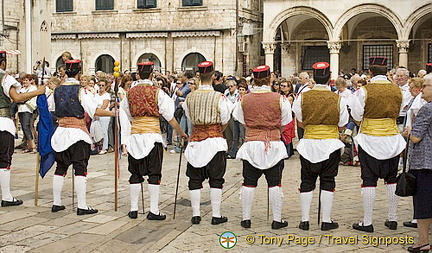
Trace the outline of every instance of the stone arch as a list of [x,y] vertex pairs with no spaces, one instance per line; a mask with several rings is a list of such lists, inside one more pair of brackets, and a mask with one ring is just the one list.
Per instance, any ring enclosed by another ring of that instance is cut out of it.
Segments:
[[[96,62],[99,57],[103,55],[108,55],[114,58],[114,60],[118,60],[117,61],[120,59],[119,55],[111,51],[105,50],[101,51],[96,52],[98,53],[92,54],[88,59],[90,60],[87,62],[83,62],[83,67],[84,73],[86,73],[91,72],[88,74],[94,74],[95,72],[95,68]],[[120,67],[122,67],[121,65]]]
[[132,70],[136,70],[137,68],[137,64],[139,59],[143,54],[150,53],[154,54],[159,60],[161,65],[161,70],[165,70],[166,66],[165,61],[164,54],[162,54],[156,50],[150,49],[151,48],[147,48],[145,49],[140,51],[136,54],[135,55],[132,61],[131,68]]
[[295,16],[302,15],[310,16],[318,20],[325,28],[329,38],[331,38],[333,26],[329,19],[323,13],[316,9],[310,7],[304,6],[298,6],[296,7],[290,8],[278,14],[270,23],[269,27],[265,31],[263,38],[263,42],[269,42],[273,41],[276,36],[278,27],[286,20],[291,17]]
[[348,21],[352,18],[360,14],[367,13],[375,13],[380,15],[388,19],[393,25],[396,31],[398,38],[402,39],[404,34],[403,29],[403,25],[399,17],[392,11],[388,8],[384,6],[376,4],[362,4],[353,7],[349,9],[349,10],[342,14],[336,22],[334,28],[333,33],[330,40],[335,41],[339,40],[342,33],[343,28]]
[[[176,70],[180,70],[182,65],[183,59],[188,55],[192,53],[198,53],[204,56],[204,58],[208,61],[214,61],[213,57],[211,57],[209,53],[204,50],[196,48],[197,47],[192,47],[192,48],[188,50],[183,52],[177,59],[177,63],[175,67]],[[218,65],[216,64],[218,63],[214,62],[215,65]]]
[[404,39],[408,40],[410,35],[411,31],[415,32],[416,26],[420,24],[417,22],[426,16],[431,14],[432,12],[432,4],[425,4],[417,9],[410,15],[408,17],[404,24],[405,30],[404,28],[403,39]]

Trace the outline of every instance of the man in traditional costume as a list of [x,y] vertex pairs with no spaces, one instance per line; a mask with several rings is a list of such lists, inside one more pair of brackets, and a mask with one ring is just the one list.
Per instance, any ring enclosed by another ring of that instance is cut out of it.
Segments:
[[254,87],[252,92],[243,96],[242,101],[238,102],[234,110],[233,115],[239,122],[245,125],[246,129],[246,135],[245,142],[239,150],[237,154],[237,159],[243,160],[243,175],[244,179],[241,191],[242,211],[243,209],[241,226],[245,228],[251,228],[251,210],[253,203],[255,190],[259,178],[264,174],[266,178],[269,190],[269,196],[272,208],[273,218],[272,229],[279,229],[288,226],[288,222],[282,220],[282,204],[283,193],[281,187],[282,172],[284,167],[284,163],[283,159],[288,157],[285,146],[281,139],[281,132],[286,124],[292,120],[291,106],[289,100],[277,93],[271,92],[270,84],[270,68],[265,65],[256,67],[253,71],[254,77]]
[[192,224],[199,224],[201,220],[200,209],[200,195],[203,181],[208,178],[210,187],[210,196],[212,207],[212,217],[211,224],[215,225],[227,222],[228,218],[221,215],[220,210],[222,195],[222,190],[226,168],[226,158],[225,154],[228,148],[226,140],[223,137],[223,132],[229,122],[231,113],[233,108],[232,104],[222,93],[214,91],[212,85],[214,77],[214,67],[212,61],[206,61],[198,64],[200,74],[201,82],[197,90],[189,94],[183,106],[187,117],[191,120],[192,126],[192,135],[185,151],[185,155],[188,161],[186,174],[189,178],[188,188],[189,188],[193,216],[191,220]]
[[65,206],[61,204],[61,193],[64,182],[64,178],[71,163],[75,174],[74,184],[78,202],[77,215],[93,214],[99,211],[87,205],[86,200],[87,167],[90,154],[90,147],[92,143],[84,118],[85,111],[90,117],[99,116],[113,116],[114,112],[102,110],[98,108],[98,103],[91,92],[83,88],[78,80],[80,79],[82,64],[80,59],[66,61],[66,73],[67,77],[64,83],[55,89],[54,93],[55,109],[55,115],[58,119],[58,125],[52,137],[51,141],[52,147],[55,152],[55,157],[57,164],[53,179],[53,200],[52,212],[57,212],[65,209]]
[[26,93],[19,93],[21,88],[21,84],[15,80],[12,76],[5,72],[7,65],[6,51],[0,51],[0,83],[1,81],[0,90],[0,183],[2,196],[1,207],[22,205],[23,201],[12,196],[10,190],[10,168],[12,161],[12,156],[14,152],[14,145],[16,130],[14,122],[12,119],[13,115],[11,115],[11,101],[20,102],[24,102],[38,95],[44,94],[46,89],[44,85],[38,86],[37,90]]
[[129,179],[131,208],[128,216],[132,219],[136,219],[138,215],[138,201],[144,176],[148,176],[148,188],[150,199],[150,210],[147,216],[148,220],[165,220],[167,216],[160,212],[158,207],[159,201],[160,184],[162,176],[162,170],[163,150],[166,145],[165,141],[161,134],[159,118],[162,115],[175,130],[186,140],[188,136],[182,131],[177,121],[173,118],[174,112],[174,102],[160,87],[154,86],[152,81],[153,66],[153,62],[138,63],[138,70],[140,78],[134,87],[130,89],[127,95],[120,104],[121,144],[125,144],[128,152],[128,169],[131,174]]
[[363,87],[357,91],[353,100],[351,111],[352,116],[356,122],[361,122],[359,134],[354,138],[356,146],[358,144],[358,155],[361,166],[362,190],[364,209],[364,217],[362,222],[353,224],[354,229],[367,232],[373,232],[372,217],[374,203],[376,195],[377,180],[382,177],[386,183],[388,204],[388,217],[384,224],[391,230],[397,230],[397,212],[398,198],[395,194],[398,165],[400,153],[404,150],[406,143],[399,131],[396,124],[396,119],[398,118],[402,102],[402,93],[399,87],[395,84],[388,81],[386,76],[387,68],[387,58],[383,57],[372,57],[368,60],[370,64],[369,71],[371,78],[371,83]]
[[326,62],[318,62],[313,65],[314,72],[313,77],[317,84],[311,90],[301,93],[297,99],[293,102],[293,109],[300,126],[305,129],[304,137],[300,140],[297,149],[300,155],[301,167],[300,203],[301,203],[302,217],[299,228],[303,230],[309,230],[309,212],[318,175],[320,179],[320,199],[322,207],[322,217],[321,230],[325,231],[338,228],[338,223],[331,221],[331,213],[334,195],[335,185],[335,178],[338,174],[338,170],[341,154],[341,149],[345,146],[339,139],[339,127],[344,127],[348,122],[349,116],[346,103],[344,99],[331,91],[328,85],[331,76],[330,69],[330,65]]

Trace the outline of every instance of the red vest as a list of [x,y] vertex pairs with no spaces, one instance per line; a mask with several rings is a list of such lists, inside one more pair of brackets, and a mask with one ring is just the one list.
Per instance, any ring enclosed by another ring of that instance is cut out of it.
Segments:
[[131,116],[134,117],[150,116],[159,117],[158,96],[159,88],[154,86],[146,85],[137,85],[129,90],[127,94]]
[[281,109],[280,94],[272,92],[258,93],[245,94],[242,99],[242,106],[244,114],[244,118],[246,127],[246,141],[276,141],[281,139]]

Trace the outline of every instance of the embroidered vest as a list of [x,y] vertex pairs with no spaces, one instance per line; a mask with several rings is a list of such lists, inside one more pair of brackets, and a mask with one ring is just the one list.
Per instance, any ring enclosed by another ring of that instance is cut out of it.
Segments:
[[339,139],[339,134],[338,127],[340,111],[340,96],[322,87],[316,87],[311,90],[302,93],[302,99],[301,103],[303,123],[305,126],[305,130],[304,139]]
[[257,92],[244,95],[242,99],[242,105],[246,129],[246,136],[245,141],[263,141],[267,143],[270,141],[276,141],[281,139],[281,113],[280,94],[272,92]]
[[84,109],[80,103],[79,94],[81,88],[80,84],[72,83],[65,83],[58,87],[54,90],[55,110],[55,115],[60,118],[63,117],[74,117],[80,119],[84,119]]
[[158,95],[159,89],[158,87],[145,84],[139,84],[132,88],[131,88],[127,94],[130,112],[132,117],[133,116],[131,133],[134,134],[157,133],[161,133],[160,130],[159,116],[160,116],[158,104]]
[[222,96],[221,92],[217,92],[209,90],[196,90],[188,95],[186,99],[187,106],[188,106],[191,123],[195,126],[195,125],[199,125],[220,124],[221,122],[220,113],[218,107],[219,102]]
[[388,81],[377,81],[361,88],[365,89],[366,96],[363,120],[361,126],[360,132],[366,134],[374,136],[389,136],[399,134],[399,132],[396,123],[396,119],[399,115],[400,108],[402,101],[402,92],[398,86]]
[[[5,108],[10,110],[11,102],[9,97],[4,93],[3,86],[1,84],[0,86],[0,108]],[[0,73],[0,84],[3,82],[3,78],[5,77],[5,73]]]

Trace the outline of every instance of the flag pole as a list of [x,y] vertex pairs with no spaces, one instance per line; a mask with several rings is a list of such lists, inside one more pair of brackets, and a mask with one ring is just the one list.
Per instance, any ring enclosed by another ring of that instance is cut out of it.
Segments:
[[[39,152],[37,152],[36,164],[36,168],[35,185],[35,198],[34,205],[37,206],[38,204],[38,196],[39,180],[40,162],[41,158]],[[44,72],[46,63],[45,58],[43,58],[42,69],[41,84],[39,85],[43,85],[44,83]]]
[[119,105],[119,98],[118,94],[120,78],[120,62],[116,61],[115,60],[113,71],[114,69],[115,84],[114,88],[115,100],[114,108],[115,112],[114,133],[115,133],[114,140],[115,157],[114,186],[114,210],[117,211],[118,209],[118,189],[119,167],[119,151],[120,153],[119,144],[119,111],[118,113]]
[[39,193],[38,195],[39,181],[39,175],[40,159],[40,155],[41,154],[37,153],[37,157],[36,170],[35,187],[35,196],[34,205],[37,206],[38,204],[38,197]]

